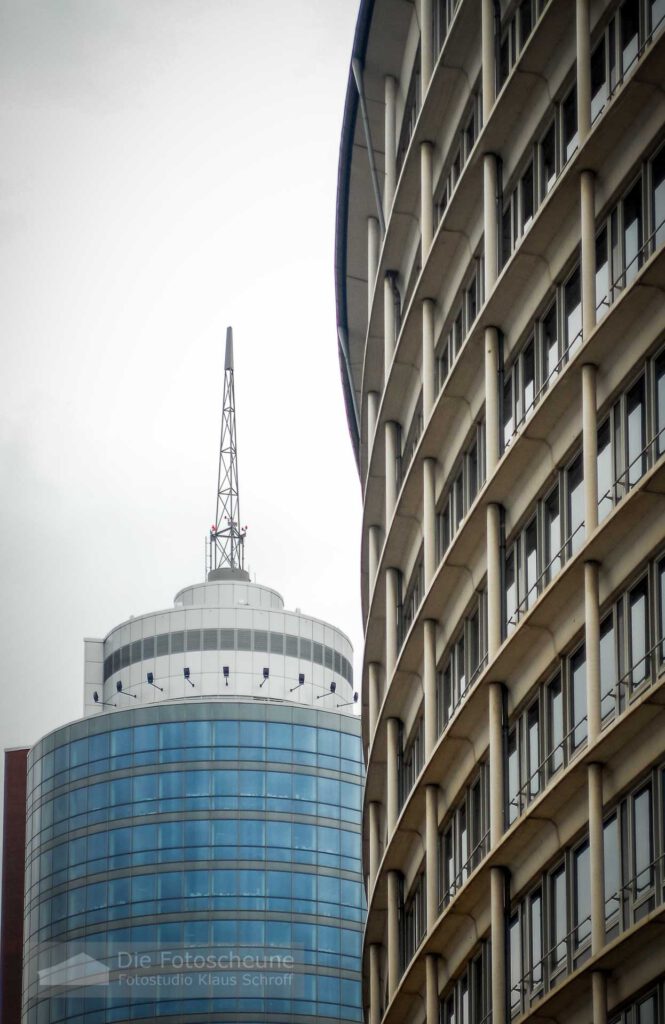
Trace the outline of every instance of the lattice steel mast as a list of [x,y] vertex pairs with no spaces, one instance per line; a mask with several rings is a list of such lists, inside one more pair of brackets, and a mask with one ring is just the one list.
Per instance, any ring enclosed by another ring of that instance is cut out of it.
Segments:
[[210,567],[212,572],[227,570],[244,572],[244,543],[246,528],[240,526],[234,380],[233,345],[233,329],[228,326],[226,337],[222,422],[221,430],[216,518],[210,532]]

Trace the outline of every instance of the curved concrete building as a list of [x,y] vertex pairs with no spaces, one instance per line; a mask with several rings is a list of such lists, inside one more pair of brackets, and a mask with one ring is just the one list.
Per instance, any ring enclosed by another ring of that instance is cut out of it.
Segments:
[[665,4],[660,0],[415,0],[362,0],[352,55],[339,166],[336,253],[337,327],[348,420],[363,489],[362,594],[365,629],[362,722],[367,767],[362,837],[369,910],[363,948],[364,1006],[369,1024],[505,1024],[510,1020],[663,1022],[665,902],[665,459],[665,165],[664,132]]

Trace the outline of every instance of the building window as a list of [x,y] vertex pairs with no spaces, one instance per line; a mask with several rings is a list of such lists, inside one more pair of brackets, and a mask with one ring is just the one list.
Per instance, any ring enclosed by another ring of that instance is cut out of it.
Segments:
[[424,765],[423,719],[419,718],[408,741],[404,746],[398,762],[398,796],[400,809],[404,806]]
[[436,224],[440,222],[458,183],[463,169],[477,140],[482,123],[482,107],[480,87],[476,85],[473,90],[453,138],[449,153],[445,161],[443,170],[435,189],[435,208]]
[[402,973],[411,961],[426,932],[426,890],[424,873],[420,873],[412,886],[407,898],[402,900],[401,915],[400,955],[401,969]]
[[491,1018],[491,988],[490,943],[486,941],[481,944],[480,948],[467,963],[462,971],[446,988],[440,999],[439,1008],[439,1019],[442,1024],[486,1024]]
[[564,562],[573,557],[583,544],[585,535],[582,455],[578,455],[559,476],[558,482],[532,509],[525,526],[506,544],[504,563],[504,636],[509,635],[532,606],[545,588],[557,574]]
[[447,817],[439,837],[439,909],[447,905],[475,868],[484,859],[489,849],[489,777],[487,765],[482,762],[476,775],[465,789],[461,799]]
[[401,487],[414,457],[424,426],[422,407],[422,392],[416,404],[409,427],[401,444],[401,450],[398,461],[397,474],[397,488]]
[[436,544],[438,561],[442,560],[483,484],[485,477],[485,424],[483,419],[474,427],[461,456],[451,475],[451,481],[437,507],[436,524]]
[[424,596],[424,567],[422,550],[418,555],[408,583],[405,589],[405,594],[398,607],[398,650],[402,646],[416,617]]
[[475,682],[487,660],[486,600],[483,592],[475,601],[470,612],[466,615],[459,631],[442,659],[441,666],[437,673],[437,718],[438,734],[442,732],[459,705],[463,702],[470,688]]
[[415,57],[413,69],[407,91],[402,122],[396,154],[396,173],[398,178],[416,125],[421,103],[420,58],[420,48],[418,48]]

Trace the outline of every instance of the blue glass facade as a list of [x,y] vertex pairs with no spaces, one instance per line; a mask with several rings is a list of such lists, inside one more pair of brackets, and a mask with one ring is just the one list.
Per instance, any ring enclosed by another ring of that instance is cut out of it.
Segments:
[[[179,1021],[361,1021],[360,956],[365,907],[362,881],[360,828],[363,770],[358,719],[308,708],[253,702],[207,702],[141,707],[84,720],[50,734],[33,749],[29,760],[24,999],[25,1024],[101,1024],[159,1017]],[[83,955],[111,967],[110,984],[84,987],[44,985],[37,971]],[[119,969],[121,958],[137,952],[150,957],[143,975],[149,977],[165,951],[186,961],[173,986],[123,982]],[[268,957],[289,967],[290,980],[279,987],[276,975],[254,970],[246,985],[243,974],[219,968],[219,955],[254,965]],[[186,970],[186,965],[208,955],[215,971]]]

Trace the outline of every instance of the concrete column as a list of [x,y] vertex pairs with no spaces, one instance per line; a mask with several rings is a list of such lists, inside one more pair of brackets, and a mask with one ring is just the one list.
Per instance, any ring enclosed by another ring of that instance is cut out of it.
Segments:
[[367,221],[368,237],[368,319],[371,314],[372,300],[375,287],[379,259],[380,233],[379,223],[376,217],[368,217]]
[[581,272],[582,330],[583,340],[587,340],[595,325],[596,319],[595,279],[596,271],[595,226],[595,181],[593,172],[584,169],[580,176],[580,220],[581,242]]
[[370,899],[376,882],[381,855],[380,850],[380,814],[381,808],[379,803],[372,800],[369,804],[369,874],[368,899]]
[[426,425],[434,405],[436,388],[435,375],[435,350],[434,327],[434,302],[430,299],[424,299],[422,305],[422,379],[423,401],[423,420]]
[[394,352],[396,339],[396,329],[395,306],[394,292],[392,275],[386,274],[384,278],[384,388],[387,383]]
[[431,77],[433,68],[433,21],[432,0],[420,0],[420,20],[421,42],[420,58],[421,64],[421,94],[424,100]]
[[576,0],[576,46],[577,96],[577,111],[579,146],[583,144],[589,134],[591,125],[591,69],[589,0]]
[[399,928],[398,924],[399,916],[399,876],[398,871],[388,871],[387,878],[387,930],[388,990],[389,998],[393,997],[399,982]]
[[380,527],[377,525],[370,525],[368,532],[368,561],[369,593],[371,594],[376,581],[377,572],[380,558]]
[[380,396],[378,392],[374,391],[370,391],[367,395],[367,440],[368,452],[372,451],[371,450],[376,429]]
[[582,368],[582,426],[585,520],[585,535],[588,539],[598,526],[598,490],[597,445],[596,366],[586,363]]
[[603,837],[603,813],[602,768],[601,764],[589,764],[588,769],[589,824],[589,848],[591,925],[592,947],[592,955],[599,954],[605,943],[604,860]]
[[425,760],[429,761],[436,745],[437,735],[436,702],[436,622],[432,620],[425,620],[423,624],[423,653],[424,657],[423,672],[424,706],[424,726]]
[[386,532],[391,522],[396,503],[397,493],[397,465],[399,438],[399,425],[392,420],[385,423],[385,479],[386,483],[385,492],[386,505],[385,510]]
[[438,785],[427,785],[425,790],[426,804],[426,917],[428,932],[432,930],[438,916]]
[[373,662],[368,665],[368,688],[369,692],[368,696],[369,712],[369,738],[370,746],[373,740],[377,725],[380,705],[380,699],[379,678],[380,668],[379,664]]
[[371,944],[369,950],[370,995],[369,1020],[369,1024],[380,1024],[381,1016],[381,946],[378,944]]
[[607,985],[606,976],[601,971],[592,972],[592,994],[593,1016],[593,1024],[607,1024]]
[[494,13],[492,0],[482,0],[481,17],[481,32],[482,86],[483,123],[486,124],[495,100],[495,82],[496,78],[495,65],[494,26]]
[[505,770],[505,755],[503,737],[503,689],[502,684],[494,682],[489,684],[489,764],[490,786],[490,842],[492,850],[499,844],[504,832]]
[[486,327],[485,332],[485,397],[486,439],[486,478],[489,479],[497,466],[500,456],[500,435],[499,370],[499,339],[498,330],[494,327]]
[[504,890],[505,882],[505,876],[502,867],[492,867],[490,876],[491,896],[491,941],[492,963],[491,991],[492,999],[492,1024],[506,1024],[506,943],[505,898]]
[[427,954],[425,959],[426,977],[426,1024],[439,1024],[439,1001],[438,978],[438,957],[434,954]]
[[398,771],[399,749],[399,719],[390,717],[387,721],[386,782],[386,795],[387,839],[389,840],[394,830],[398,816]]
[[386,571],[386,626],[385,630],[386,648],[386,687],[390,686],[395,665],[397,652],[397,612],[398,590],[398,570],[389,567]]
[[587,719],[589,746],[598,738],[601,728],[600,633],[599,590],[599,566],[597,562],[585,562],[584,569],[585,643],[586,665]]
[[396,186],[396,80],[391,76],[386,76],[384,83],[385,109],[385,137],[384,141],[385,163],[384,196],[384,216],[387,225],[388,223]]
[[489,153],[484,155],[483,164],[483,197],[484,219],[484,268],[485,296],[488,297],[494,286],[498,275],[498,210],[497,205],[498,171],[497,157],[493,154]]
[[436,567],[436,519],[435,496],[435,471],[436,461],[432,458],[426,458],[423,462],[423,552],[425,589],[429,588],[435,575]]
[[500,530],[500,505],[490,503],[487,507],[487,602],[488,624],[488,660],[491,661],[495,656],[501,644],[501,616],[502,608],[501,575]]
[[421,167],[421,259],[424,266],[432,244],[433,236],[433,146],[431,142],[423,142],[420,147]]

